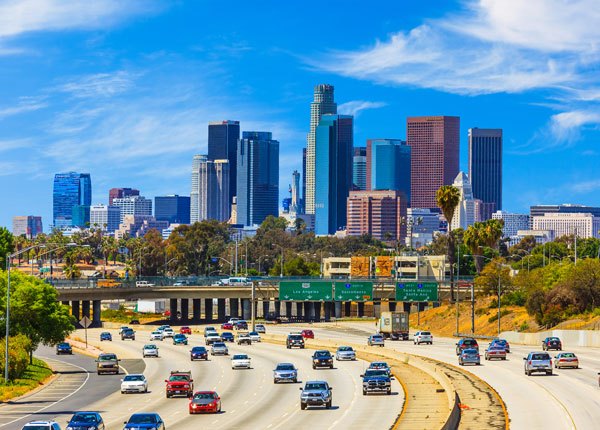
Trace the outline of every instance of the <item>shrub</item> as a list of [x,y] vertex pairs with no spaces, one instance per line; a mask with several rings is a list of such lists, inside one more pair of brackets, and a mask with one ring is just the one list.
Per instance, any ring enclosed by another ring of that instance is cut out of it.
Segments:
[[530,328],[528,323],[527,322],[523,322],[520,326],[518,331],[522,332],[526,331]]
[[[492,323],[498,320],[498,314],[496,313],[492,315],[488,320],[489,323]],[[506,309],[502,309],[500,313],[501,318],[502,317],[512,313],[510,310]]]
[[[29,363],[29,355],[28,351],[31,346],[31,341],[25,336],[20,334],[15,336],[9,337],[9,379],[13,380],[22,376],[26,369]],[[0,347],[0,357],[5,358],[5,342],[2,340]],[[5,360],[2,358],[0,365],[0,374],[4,375],[5,369]]]

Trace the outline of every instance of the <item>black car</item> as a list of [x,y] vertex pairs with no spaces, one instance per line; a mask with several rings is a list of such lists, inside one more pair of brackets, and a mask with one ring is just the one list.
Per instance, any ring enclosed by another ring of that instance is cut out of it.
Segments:
[[234,323],[234,328],[237,330],[248,330],[248,325],[247,321],[244,320],[240,320]]
[[193,347],[190,352],[190,357],[191,361],[193,361],[197,359],[201,359],[208,360],[208,352],[206,348],[201,346],[196,346],[198,347]]
[[475,339],[471,338],[462,338],[464,339],[460,339],[458,343],[456,343],[456,356],[460,355],[463,350],[468,349],[475,349],[479,352],[479,347],[477,342]]
[[313,369],[320,367],[329,367],[331,370],[333,367],[333,358],[330,352],[326,350],[316,350],[312,357],[313,362],[312,365]]
[[71,418],[67,425],[67,428],[86,430],[104,430],[105,426],[104,422],[100,414],[96,412],[76,412]]
[[223,342],[234,342],[234,335],[230,332],[224,332],[222,333],[221,334],[221,338]]
[[129,339],[134,340],[135,340],[135,332],[133,329],[129,328],[125,329],[121,332],[121,340]]
[[64,354],[72,354],[72,348],[70,344],[66,342],[62,342],[56,345],[56,353],[57,355]]
[[139,325],[140,323],[140,321],[136,319],[134,319],[130,321],[129,324],[134,325]]
[[287,349],[291,349],[293,347],[298,347],[304,349],[305,345],[304,339],[302,335],[298,333],[299,334],[289,334],[287,337],[286,341],[286,345]]
[[546,337],[542,342],[542,348],[545,352],[551,349],[562,351],[562,344],[561,340],[557,337]]

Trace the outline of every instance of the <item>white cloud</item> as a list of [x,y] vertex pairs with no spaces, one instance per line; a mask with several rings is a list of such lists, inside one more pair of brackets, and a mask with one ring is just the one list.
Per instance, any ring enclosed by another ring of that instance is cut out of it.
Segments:
[[570,191],[576,193],[581,194],[585,194],[593,192],[600,190],[600,180],[592,180],[576,183],[569,187]]
[[600,124],[600,112],[588,111],[583,111],[579,110],[559,113],[552,116],[550,122],[550,130],[552,134],[557,141],[571,142],[579,136],[579,130],[582,126],[592,124]]
[[47,107],[47,103],[45,102],[43,98],[37,98],[21,97],[17,105],[9,107],[0,108],[0,120],[6,117],[34,111]]
[[17,150],[29,147],[33,145],[32,139],[13,139],[11,140],[0,140],[0,152],[4,152],[13,150]]
[[386,106],[386,103],[382,102],[375,102],[359,100],[355,100],[338,105],[338,113],[340,114],[358,116],[361,111],[369,109],[375,109],[380,108]]
[[112,97],[116,95],[127,91],[133,87],[135,80],[139,75],[126,71],[118,71],[113,73],[102,73],[85,76],[73,81],[64,84],[55,89],[58,91],[65,92],[77,98],[100,97]]

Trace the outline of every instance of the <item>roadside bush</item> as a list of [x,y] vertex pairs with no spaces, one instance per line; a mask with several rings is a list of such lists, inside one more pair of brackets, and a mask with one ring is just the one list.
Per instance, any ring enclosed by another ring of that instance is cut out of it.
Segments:
[[[21,377],[25,371],[29,363],[29,354],[28,352],[31,347],[31,341],[25,336],[20,334],[18,335],[9,337],[9,378],[13,380]],[[5,340],[2,340],[0,347],[0,357],[2,357],[0,365],[0,374],[4,376],[5,368]]]
[[[502,317],[508,315],[512,313],[510,310],[506,309],[502,309],[500,312],[500,316]],[[489,323],[492,323],[498,320],[498,314],[496,313],[492,315],[488,320]]]
[[521,290],[516,290],[518,291],[509,292],[502,296],[501,301],[502,305],[511,306],[524,306],[527,300],[527,296],[525,292]]

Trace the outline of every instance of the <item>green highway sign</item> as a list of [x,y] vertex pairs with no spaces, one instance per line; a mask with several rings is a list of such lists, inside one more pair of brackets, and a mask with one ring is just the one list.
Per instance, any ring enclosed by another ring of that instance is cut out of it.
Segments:
[[430,282],[403,282],[396,284],[396,301],[413,302],[427,302],[438,301],[438,284]]
[[335,299],[341,301],[371,301],[373,298],[373,283],[361,281],[357,282],[348,281],[346,282],[340,281],[342,282],[335,282]]
[[298,281],[282,281],[279,285],[279,300],[284,301],[329,301],[333,300],[332,282],[322,281],[296,282]]

